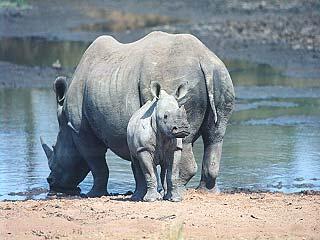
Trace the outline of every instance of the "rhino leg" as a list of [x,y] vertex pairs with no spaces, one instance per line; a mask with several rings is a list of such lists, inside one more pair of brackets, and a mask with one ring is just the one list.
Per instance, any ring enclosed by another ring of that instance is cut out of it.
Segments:
[[181,159],[181,152],[182,151],[178,150],[174,152],[172,157],[171,155],[171,159],[168,162],[167,177],[166,175],[167,185],[167,189],[168,187],[167,193],[164,197],[165,200],[169,200],[172,201],[177,202],[182,200],[182,192],[179,180],[179,163]]
[[131,200],[136,201],[142,201],[144,196],[145,196],[147,189],[146,182],[141,168],[137,159],[131,157],[131,165],[134,176],[135,181],[136,185],[135,191],[131,197]]
[[93,176],[94,181],[92,189],[87,193],[87,197],[98,197],[108,195],[107,190],[107,186],[109,175],[109,170],[105,158],[105,154],[107,149],[105,144],[100,141],[91,131],[80,130],[80,131],[74,139],[78,149],[80,153],[87,163]]
[[181,160],[179,166],[179,180],[181,184],[182,185],[186,185],[192,177],[196,174],[197,170],[197,166],[192,149],[192,143],[183,143],[183,145],[181,155]]
[[203,125],[201,130],[203,139],[204,149],[201,177],[200,183],[198,187],[199,190],[205,190],[213,192],[219,192],[216,181],[216,179],[218,176],[219,172],[221,155],[222,151],[223,138],[225,133],[226,128],[228,119],[227,117],[221,116],[218,122],[214,124],[212,111],[210,112]]
[[217,143],[205,143],[205,140],[204,142],[204,153],[202,165],[201,179],[198,188],[200,190],[208,190],[212,192],[219,192],[218,187],[216,182],[216,178],[217,178],[219,173],[220,163],[222,148],[222,141]]
[[145,181],[146,181],[147,191],[143,199],[145,201],[150,201],[148,202],[155,201],[161,199],[161,195],[160,194],[157,190],[158,185],[157,176],[157,172],[156,167],[154,163],[153,158],[149,152],[148,151],[138,152],[138,160],[140,164],[140,166],[144,175]]
[[161,180],[162,191],[161,194],[164,195],[167,193],[167,185],[166,174],[167,176],[166,172],[167,170],[165,164],[161,164],[160,180]]

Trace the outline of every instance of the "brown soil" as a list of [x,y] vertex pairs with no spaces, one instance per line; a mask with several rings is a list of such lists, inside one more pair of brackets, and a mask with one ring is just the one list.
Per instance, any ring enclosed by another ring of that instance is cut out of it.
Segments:
[[18,202],[0,202],[0,239],[143,239],[269,239],[320,239],[320,195],[292,195],[265,193],[259,193],[247,194],[243,193],[229,194],[216,194],[198,193],[193,190],[189,190],[186,195],[185,200],[179,203],[164,201],[151,203],[141,202],[130,202],[127,196],[105,197],[98,199],[60,199]]

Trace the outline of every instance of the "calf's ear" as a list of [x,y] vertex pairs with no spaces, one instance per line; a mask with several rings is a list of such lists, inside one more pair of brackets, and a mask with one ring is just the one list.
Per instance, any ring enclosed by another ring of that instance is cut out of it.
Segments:
[[56,95],[56,100],[58,105],[62,106],[64,102],[66,93],[67,91],[67,84],[66,77],[62,76],[58,76],[60,77],[57,77],[55,81],[54,80],[53,88]]

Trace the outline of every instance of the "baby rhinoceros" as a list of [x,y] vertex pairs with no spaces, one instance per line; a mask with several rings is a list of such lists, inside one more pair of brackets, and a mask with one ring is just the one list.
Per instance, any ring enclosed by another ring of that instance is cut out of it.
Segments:
[[157,190],[158,185],[156,165],[161,165],[161,181],[164,192],[164,199],[174,201],[182,201],[181,190],[181,186],[179,182],[179,163],[181,159],[182,143],[182,139],[188,135],[190,130],[190,126],[187,120],[187,115],[184,106],[179,107],[178,103],[174,96],[170,95],[165,91],[161,90],[156,94],[154,99],[146,103],[138,110],[134,113],[129,122],[127,130],[127,139],[132,161],[132,168],[136,183],[136,189],[131,199],[135,201],[153,201],[161,199],[161,195]]

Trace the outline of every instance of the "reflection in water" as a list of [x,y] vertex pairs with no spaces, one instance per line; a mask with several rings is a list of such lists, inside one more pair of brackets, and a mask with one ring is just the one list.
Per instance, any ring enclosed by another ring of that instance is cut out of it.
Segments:
[[293,78],[287,77],[282,74],[280,70],[272,68],[270,65],[264,64],[256,64],[245,61],[235,60],[226,60],[225,63],[230,72],[232,78],[235,85],[248,86],[285,86],[298,88],[315,87],[319,86],[319,79],[312,78],[314,79]]
[[52,64],[58,60],[61,63],[62,67],[75,67],[78,63],[83,53],[90,43],[83,42],[67,41],[48,41],[47,39],[38,37],[28,37],[22,38],[10,37],[0,38],[0,61],[6,61],[14,63],[23,65],[36,66],[52,66]]

